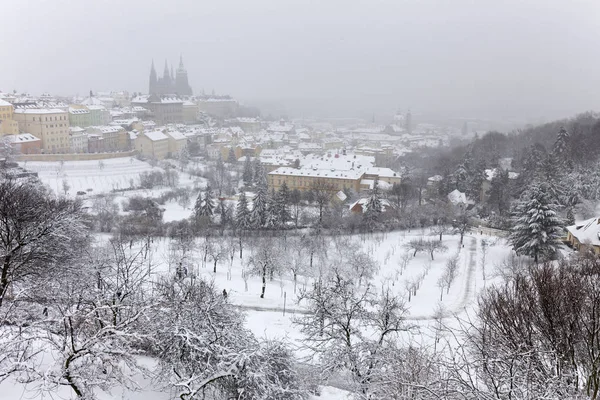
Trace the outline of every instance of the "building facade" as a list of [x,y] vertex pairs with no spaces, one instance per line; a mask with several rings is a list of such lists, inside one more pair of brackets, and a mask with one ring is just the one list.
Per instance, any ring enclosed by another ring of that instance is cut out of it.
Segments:
[[14,118],[18,123],[20,132],[32,134],[40,139],[42,150],[46,153],[67,153],[70,151],[69,128],[69,122],[68,111],[57,109],[18,108],[14,112]]
[[0,100],[0,136],[7,135],[15,135],[19,133],[18,123],[14,119],[14,108],[12,104],[1,99]]

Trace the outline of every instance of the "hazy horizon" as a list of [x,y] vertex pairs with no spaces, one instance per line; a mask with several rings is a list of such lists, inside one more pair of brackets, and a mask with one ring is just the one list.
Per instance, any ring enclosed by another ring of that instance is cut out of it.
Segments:
[[421,113],[480,118],[557,118],[600,108],[600,54],[597,50],[600,28],[600,1],[504,1],[328,1],[320,2],[263,0],[253,1],[230,0],[218,2],[175,0],[163,6],[138,0],[121,1],[113,0],[92,3],[63,0],[48,2],[39,0],[4,4],[6,18],[0,30],[5,38],[5,62],[0,64],[0,90],[87,96],[87,92],[112,90],[147,91],[151,60],[161,76],[165,59],[176,68],[181,53],[195,94],[205,91],[231,95],[249,104],[274,104],[292,116],[362,116],[410,108]]

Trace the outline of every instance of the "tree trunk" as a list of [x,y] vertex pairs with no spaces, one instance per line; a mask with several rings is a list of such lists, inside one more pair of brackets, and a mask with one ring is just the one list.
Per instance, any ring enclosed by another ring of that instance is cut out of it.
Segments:
[[216,275],[217,269],[217,263],[218,259],[215,258],[214,260],[213,273],[215,273]]
[[2,268],[2,273],[0,277],[0,307],[1,307],[5,296],[8,291],[9,282],[8,279],[8,272],[10,265],[11,255],[9,254],[4,257],[4,262]]
[[242,259],[243,255],[242,237],[240,234],[239,239],[239,246],[240,250],[239,253],[239,258]]
[[297,275],[295,271],[294,271],[293,275],[294,285],[294,294],[296,294],[297,282]]
[[267,271],[266,266],[267,265],[263,266],[262,277],[262,286],[260,298],[264,298],[265,291],[266,287],[266,277]]

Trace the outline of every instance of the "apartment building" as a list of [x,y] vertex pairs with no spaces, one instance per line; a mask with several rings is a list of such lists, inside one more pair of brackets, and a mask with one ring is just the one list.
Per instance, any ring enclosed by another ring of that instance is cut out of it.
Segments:
[[69,125],[69,118],[68,111],[59,109],[45,108],[17,108],[14,112],[14,120],[17,121],[20,132],[29,133],[41,139],[41,148],[46,153],[68,153],[70,150]]

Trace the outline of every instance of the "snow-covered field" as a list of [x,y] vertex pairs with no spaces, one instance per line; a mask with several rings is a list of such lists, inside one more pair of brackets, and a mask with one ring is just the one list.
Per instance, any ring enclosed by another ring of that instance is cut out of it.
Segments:
[[[40,180],[54,191],[63,194],[63,181],[68,183],[69,187],[67,194],[74,197],[79,190],[91,194],[107,193],[113,190],[127,189],[139,186],[141,173],[155,170],[164,171],[159,167],[153,167],[148,163],[132,157],[125,157],[102,160],[52,162],[30,161],[18,163],[23,167],[38,173]],[[194,180],[187,174],[180,173],[180,186],[188,186],[193,184]]]

